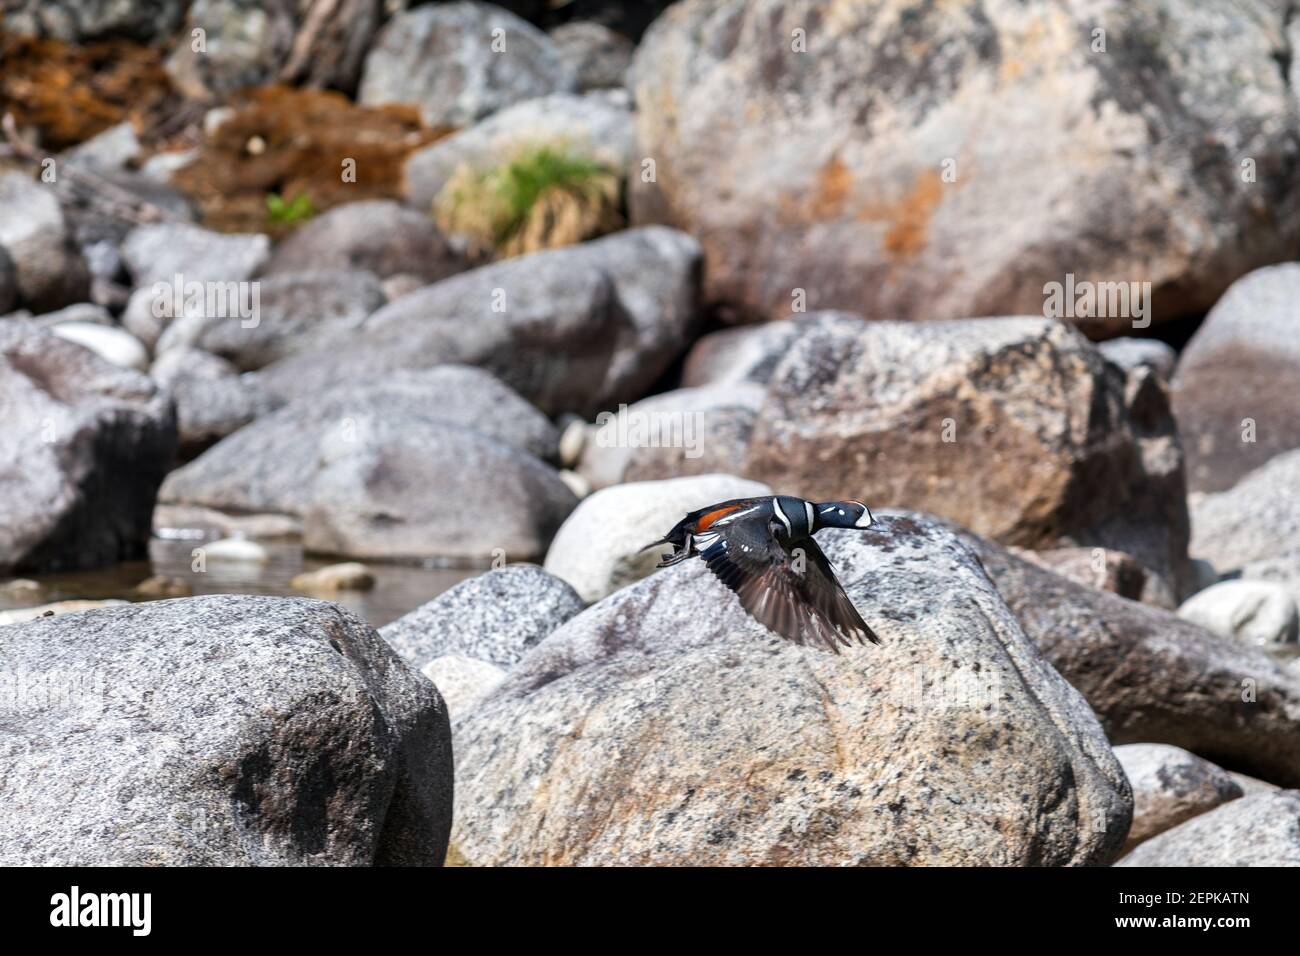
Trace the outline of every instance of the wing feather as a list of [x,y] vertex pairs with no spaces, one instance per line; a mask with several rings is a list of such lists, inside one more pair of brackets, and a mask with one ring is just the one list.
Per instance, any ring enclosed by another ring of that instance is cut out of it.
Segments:
[[735,592],[746,611],[775,633],[797,644],[819,646],[837,653],[840,645],[851,646],[854,641],[879,643],[878,637],[864,621],[835,577],[829,561],[811,537],[798,543],[806,558],[800,571],[792,554],[772,535],[765,516],[758,516],[731,524],[700,554],[712,572],[729,588]]

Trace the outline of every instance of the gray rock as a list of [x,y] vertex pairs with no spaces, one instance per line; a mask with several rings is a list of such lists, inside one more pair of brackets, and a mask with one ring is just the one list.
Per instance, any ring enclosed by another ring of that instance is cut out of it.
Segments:
[[142,148],[131,121],[123,121],[68,150],[63,157],[65,161],[87,165],[98,170],[122,169],[142,158]]
[[[554,458],[557,439],[554,428],[540,413],[481,370],[444,365],[422,372],[396,374],[380,384],[335,389],[322,399],[304,399],[258,419],[256,423],[235,433],[187,466],[171,474],[162,493],[164,500],[246,512],[305,513],[310,504],[313,479],[322,467],[322,448],[335,441],[360,446],[367,432],[385,424],[397,428],[433,422],[469,427],[538,457]],[[425,474],[466,464],[440,456],[425,463],[416,473]]]
[[88,300],[90,288],[90,275],[86,263],[75,247],[53,186],[38,183],[21,172],[0,172],[0,247],[4,248],[13,270],[19,298],[35,312],[45,312]]
[[[1209,562],[1223,575],[1266,562],[1271,563],[1276,571],[1300,562],[1300,448],[1277,456],[1244,477],[1232,488],[1221,492],[1193,496],[1189,502],[1191,518],[1191,538],[1189,550],[1193,556]],[[1291,583],[1300,586],[1300,574]],[[1278,574],[1259,575],[1278,579]]]
[[858,533],[826,533],[820,538],[849,594],[885,642],[836,655],[786,643],[753,622],[700,561],[678,565],[615,593],[560,628],[519,663],[501,686],[456,723],[457,794],[451,858],[473,864],[782,865],[877,864],[1059,865],[1109,862],[1119,850],[1130,823],[1131,796],[1121,769],[1086,704],[1037,653],[974,559],[949,531],[922,517],[892,518],[887,545],[877,546]]
[[1300,294],[1300,263],[1287,263],[1253,271],[1235,282],[1215,305],[1185,347],[1172,383],[1172,401],[1188,460],[1188,484],[1194,491],[1224,491],[1281,453],[1300,447],[1300,338],[1297,334],[1296,301]]
[[180,346],[195,346],[227,360],[243,371],[255,370],[295,352],[336,344],[348,339],[386,300],[380,280],[370,273],[357,271],[317,271],[281,274],[256,280],[258,287],[257,315],[252,319],[208,315],[203,311],[185,314],[171,321],[156,342],[159,354]]
[[1179,616],[1202,626],[1221,637],[1263,647],[1296,642],[1299,623],[1296,602],[1285,585],[1267,581],[1233,580],[1219,583],[1195,594],[1178,609]]
[[383,279],[406,274],[416,276],[425,283],[435,282],[463,270],[464,264],[429,217],[390,200],[373,200],[346,204],[327,211],[299,227],[278,244],[262,271],[263,276],[319,270],[332,271],[365,270]]
[[712,474],[657,481],[641,481],[607,487],[584,499],[559,529],[546,555],[545,570],[568,582],[586,602],[594,602],[654,572],[659,558],[671,551],[667,546],[643,551],[643,547],[660,538],[689,512],[728,499],[772,494],[767,485],[722,474]]
[[576,88],[576,75],[549,38],[526,21],[505,10],[487,3],[459,2],[423,6],[395,15],[380,31],[365,60],[357,101],[366,107],[395,102],[417,105],[427,126],[464,126],[517,101]]
[[6,865],[438,865],[445,855],[452,799],[451,746],[447,712],[434,686],[397,659],[371,628],[336,604],[299,599],[223,595],[129,605],[12,626],[0,644],[0,664],[34,691],[6,715],[7,730],[0,744],[0,788],[6,795],[6,812],[0,820],[0,859]]
[[[1046,282],[1152,282],[1151,322],[1206,310],[1232,279],[1262,264],[1295,257],[1300,236],[1296,100],[1279,65],[1285,3],[1224,0],[1164,0],[1099,6],[1090,0],[996,0],[957,7],[892,0],[834,9],[777,0],[693,0],[673,5],[646,33],[634,61],[639,153],[657,160],[655,181],[632,180],[632,221],[670,223],[699,238],[706,252],[706,296],[744,318],[788,316],[795,289],[806,290],[809,308],[846,308],[877,319],[953,319],[970,315],[1044,314]],[[1140,317],[1131,313],[1076,321],[1101,337],[1130,332]],[[1093,31],[1103,19],[1109,47],[1095,52]]]
[[1130,337],[1122,337],[1099,343],[1098,349],[1106,359],[1124,369],[1126,373],[1139,368],[1150,368],[1162,382],[1168,383],[1173,375],[1178,356],[1174,348],[1161,340]]
[[451,563],[481,567],[498,560],[535,560],[543,556],[554,534],[578,501],[554,469],[515,447],[468,428],[435,419],[382,419],[363,422],[355,440],[332,434],[320,443],[318,466],[303,515],[303,545],[311,552],[368,559]]
[[462,581],[429,602],[380,629],[380,633],[401,657],[419,669],[447,654],[461,654],[508,670],[524,657],[525,653],[584,609],[583,601],[570,585],[535,565],[515,564]]
[[187,223],[164,223],[138,226],[127,235],[122,248],[123,258],[137,289],[164,283],[170,288],[177,274],[182,275],[185,282],[218,283],[242,282],[250,279],[267,260],[270,249],[269,238],[259,234],[221,234]]
[[22,35],[49,36],[71,43],[115,37],[126,37],[143,43],[169,36],[181,25],[188,0],[151,0],[147,2],[121,2],[117,0],[6,0],[4,10],[6,31]]
[[[721,385],[745,382],[766,384],[787,350],[800,333],[800,325],[793,322],[771,322],[750,326],[723,330],[706,335],[697,341],[688,354],[684,364],[682,380],[683,386]],[[850,313],[828,313],[810,313],[804,320],[811,322],[823,316],[851,316]]]
[[1286,790],[1246,796],[1199,816],[1146,842],[1116,865],[1130,867],[1173,866],[1177,867],[1300,866],[1300,791]]
[[445,702],[450,715],[454,718],[468,711],[504,680],[506,671],[496,665],[459,654],[446,654],[435,659],[424,666],[421,672],[437,687]]
[[192,457],[216,441],[229,435],[271,410],[271,402],[253,385],[240,377],[238,369],[225,360],[198,349],[185,347],[170,350],[156,359],[150,370],[151,376],[171,394],[176,406],[178,430],[182,457]]
[[198,505],[239,512],[273,512],[303,517],[304,546],[323,553],[378,559],[437,559],[488,563],[499,549],[514,559],[540,557],[554,532],[577,502],[555,471],[529,452],[534,449],[553,456],[557,439],[553,428],[536,410],[478,370],[435,369],[396,376],[378,385],[335,389],[323,399],[305,399],[263,417],[219,442],[194,461],[170,474],[160,494],[164,502]]
[[635,48],[631,40],[599,23],[588,21],[573,21],[561,25],[550,31],[550,38],[556,46],[562,59],[569,63],[576,76],[577,89],[584,91],[624,86]]
[[1196,816],[1243,795],[1242,789],[1225,770],[1180,748],[1161,744],[1140,743],[1116,747],[1115,753],[1132,787],[1134,802],[1133,822],[1125,846],[1126,853],[1143,842]]
[[1007,544],[1036,549],[1059,545],[1109,548],[1131,554],[1146,570],[1154,601],[1170,604],[1184,588],[1187,574],[1187,518],[1178,435],[1161,386],[1149,371],[1126,378],[1077,332],[1052,320],[1028,317],[916,323],[870,322],[840,314],[793,319],[799,333],[772,373],[741,474],[819,500],[853,497],[875,504],[926,509]]
[[520,148],[539,143],[566,144],[570,149],[612,166],[622,176],[631,164],[634,150],[634,137],[631,112],[604,94],[580,95],[558,93],[514,104],[480,122],[412,153],[405,165],[406,200],[418,210],[428,212],[442,189],[461,165],[479,169],[490,168],[510,159]]
[[572,411],[590,413],[638,398],[684,348],[699,318],[697,310],[698,248],[691,238],[668,230],[629,230],[596,241],[507,260],[457,275],[400,298],[374,314],[345,349],[330,348],[298,353],[257,373],[271,393],[287,398],[321,394],[342,382],[375,381],[398,371],[456,362],[484,367],[549,415]]
[[652,396],[616,412],[602,412],[590,428],[578,469],[594,489],[621,483],[727,472],[745,460],[753,428],[763,401],[763,388],[750,382],[678,389]]
[[38,572],[94,567],[145,556],[155,493],[173,458],[177,429],[170,399],[143,374],[108,363],[89,350],[17,319],[0,322],[0,417],[0,490],[0,568]]
[[[219,99],[246,87],[262,86],[273,80],[288,56],[293,43],[298,22],[298,0],[192,0],[185,25],[174,42],[165,64],[172,82],[187,98],[200,100]],[[205,33],[206,46],[198,52],[193,49],[192,31],[201,28]]]
[[1015,556],[986,539],[965,532],[963,539],[976,554],[999,592],[1051,665],[1086,698],[1113,744],[1157,742],[1182,747],[1212,761],[1291,786],[1300,785],[1300,675],[1292,675],[1262,650],[1224,640],[1172,613],[1072,582]]

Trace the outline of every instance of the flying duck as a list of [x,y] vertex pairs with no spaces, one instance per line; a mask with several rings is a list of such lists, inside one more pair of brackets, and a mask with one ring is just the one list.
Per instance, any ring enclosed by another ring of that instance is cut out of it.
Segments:
[[699,555],[718,578],[737,595],[745,610],[768,629],[797,644],[819,645],[839,654],[838,645],[852,646],[853,641],[879,643],[878,637],[865,623],[835,577],[830,562],[811,535],[822,528],[870,528],[874,521],[868,506],[856,501],[811,502],[794,496],[781,496],[732,499],[689,513],[661,539],[645,547],[671,544],[675,550],[659,562],[660,569]]

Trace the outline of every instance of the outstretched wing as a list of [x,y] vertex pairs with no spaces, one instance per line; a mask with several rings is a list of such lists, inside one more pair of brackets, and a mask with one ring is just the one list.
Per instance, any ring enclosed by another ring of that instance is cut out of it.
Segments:
[[836,579],[828,559],[811,537],[798,543],[792,552],[786,550],[771,532],[765,519],[752,521],[744,520],[729,526],[701,551],[701,556],[719,579],[736,593],[746,611],[775,633],[797,644],[819,645],[837,653],[839,644],[850,646],[853,641],[879,643],[879,639],[864,621]]

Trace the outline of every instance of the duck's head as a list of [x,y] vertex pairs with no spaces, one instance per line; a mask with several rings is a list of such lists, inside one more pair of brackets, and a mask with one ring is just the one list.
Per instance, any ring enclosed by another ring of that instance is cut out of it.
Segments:
[[816,503],[813,507],[816,528],[846,528],[865,529],[872,526],[874,519],[868,507],[863,503],[853,500]]

